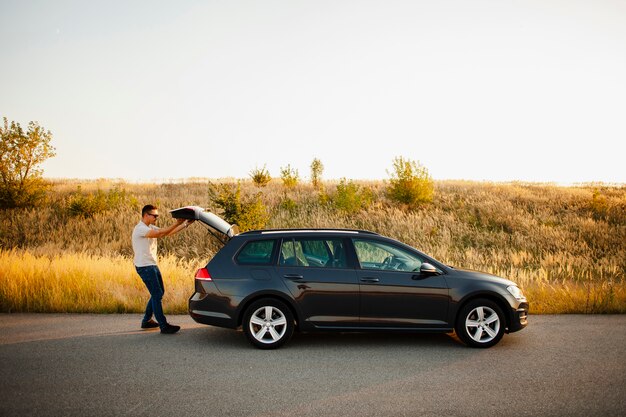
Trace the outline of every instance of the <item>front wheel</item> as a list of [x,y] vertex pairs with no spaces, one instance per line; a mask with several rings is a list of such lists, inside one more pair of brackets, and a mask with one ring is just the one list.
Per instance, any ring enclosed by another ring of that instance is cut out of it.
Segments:
[[497,304],[489,300],[483,299],[477,299],[470,302],[463,307],[460,312],[455,327],[456,333],[465,344],[471,347],[487,348],[493,346],[498,343],[503,336],[506,325],[503,312]]
[[290,309],[282,302],[278,300],[268,298],[256,301],[249,306],[245,311],[242,325],[244,332],[248,339],[255,347],[263,349],[272,349],[280,347],[290,339],[294,330],[294,319]]

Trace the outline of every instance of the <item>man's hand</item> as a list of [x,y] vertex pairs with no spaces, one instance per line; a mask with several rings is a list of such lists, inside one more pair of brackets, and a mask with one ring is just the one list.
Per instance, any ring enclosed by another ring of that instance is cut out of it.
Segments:
[[194,220],[187,220],[178,218],[174,224],[166,228],[155,230],[150,230],[144,237],[151,238],[160,238],[171,235],[177,233],[182,230],[190,224],[194,222]]

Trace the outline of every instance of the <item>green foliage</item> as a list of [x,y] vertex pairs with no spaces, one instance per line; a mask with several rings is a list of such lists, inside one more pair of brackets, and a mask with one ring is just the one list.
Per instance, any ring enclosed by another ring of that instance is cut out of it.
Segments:
[[342,178],[336,188],[336,193],[333,198],[334,207],[349,214],[353,214],[363,209],[369,207],[372,201],[372,195],[368,189],[360,187],[351,180],[349,181],[344,178]]
[[281,178],[285,187],[290,188],[294,188],[297,184],[299,180],[299,174],[297,169],[292,169],[288,163],[287,167],[280,167],[281,174]]
[[248,201],[242,205],[242,211],[236,223],[239,227],[241,231],[242,231],[263,229],[269,220],[267,209],[261,198],[261,193],[258,193]]
[[322,182],[322,175],[324,168],[322,163],[318,158],[314,158],[310,166],[311,172],[311,183],[316,189],[320,189],[322,185],[321,180]]
[[587,209],[595,221],[603,220],[613,224],[626,224],[626,199],[619,200],[614,198],[609,198],[608,190],[594,189],[591,200],[588,203]]
[[288,211],[290,214],[294,214],[298,207],[298,204],[292,199],[286,196],[285,196],[281,202],[280,203],[280,208]]
[[106,193],[99,189],[94,193],[83,193],[80,186],[79,186],[76,192],[72,193],[67,201],[66,208],[67,213],[72,216],[91,217],[104,212],[118,208],[129,202],[133,203],[134,198],[128,196],[125,190],[117,186]]
[[592,199],[589,205],[590,210],[595,220],[605,219],[609,210],[609,206],[606,197],[597,189],[593,191]]
[[318,198],[318,202],[320,206],[327,206],[331,204],[332,202],[331,196],[323,189],[319,191]]
[[45,196],[48,185],[42,178],[42,170],[37,167],[46,160],[55,155],[54,149],[50,144],[53,135],[35,122],[29,122],[28,131],[24,131],[20,124],[13,121],[10,124],[5,116],[4,125],[0,127],[0,208],[30,207],[38,205]]
[[261,198],[261,193],[257,193],[253,198],[242,199],[241,185],[238,181],[237,185],[222,183],[215,185],[210,183],[209,193],[210,199],[223,211],[222,216],[227,223],[237,224],[241,232],[264,228],[269,220],[267,209]]
[[272,179],[270,174],[265,165],[260,169],[257,167],[251,171],[249,175],[252,179],[253,183],[258,187],[265,187]]
[[405,159],[400,156],[393,159],[393,171],[391,174],[390,184],[386,190],[387,197],[391,200],[406,205],[412,209],[417,208],[419,205],[432,202],[434,194],[434,183],[426,168],[418,162],[409,159]]

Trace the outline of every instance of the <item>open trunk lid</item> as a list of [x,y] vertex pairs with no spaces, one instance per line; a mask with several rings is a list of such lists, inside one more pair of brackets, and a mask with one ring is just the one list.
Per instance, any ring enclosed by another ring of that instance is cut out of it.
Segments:
[[170,211],[172,217],[178,219],[196,220],[201,222],[223,234],[228,240],[239,233],[237,225],[231,225],[215,214],[205,210],[204,208],[197,206],[188,206],[176,209]]

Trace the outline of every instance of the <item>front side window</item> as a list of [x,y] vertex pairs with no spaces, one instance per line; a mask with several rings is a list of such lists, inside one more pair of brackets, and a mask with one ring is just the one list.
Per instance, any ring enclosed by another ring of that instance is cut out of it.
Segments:
[[389,270],[413,272],[411,271],[418,271],[423,261],[415,254],[393,245],[383,242],[373,240],[361,239],[354,239],[354,245],[359,262],[362,269]]
[[237,263],[244,265],[268,265],[271,263],[271,259],[275,244],[275,240],[262,240],[260,241],[251,241],[245,244],[245,245],[239,253],[236,258]]
[[284,240],[281,249],[279,264],[285,266],[295,266],[333,268],[347,268],[347,263],[343,240],[339,239],[315,238],[298,238],[294,239]]

